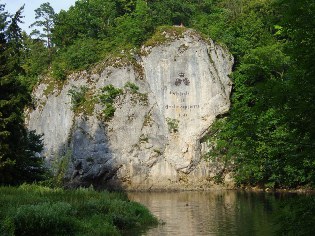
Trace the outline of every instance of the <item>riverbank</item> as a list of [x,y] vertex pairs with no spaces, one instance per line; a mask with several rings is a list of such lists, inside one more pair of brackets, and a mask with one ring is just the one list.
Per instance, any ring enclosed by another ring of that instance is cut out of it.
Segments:
[[311,188],[307,187],[289,188],[264,188],[256,186],[243,186],[241,187],[235,188],[235,190],[240,190],[250,192],[265,192],[284,193],[298,193],[307,194],[305,193],[315,194],[315,190]]
[[254,192],[258,192],[279,193],[298,193],[307,194],[305,193],[315,194],[315,189],[308,187],[286,188],[272,188],[257,186],[238,186],[238,187],[234,185],[232,187],[218,184],[214,184],[216,185],[206,186],[203,188],[198,187],[194,188],[179,188],[181,187],[175,188],[157,188],[151,189],[153,188],[147,189],[146,188],[140,189],[126,189],[127,192],[158,192],[156,193],[163,192],[203,192],[224,191],[235,191]]
[[0,187],[0,235],[120,235],[125,233],[126,231],[149,227],[158,223],[157,219],[143,206],[138,203],[130,201],[125,193],[121,192],[109,192],[105,191],[99,192],[89,189],[65,190],[58,188],[54,189],[35,185],[22,185],[19,187]]

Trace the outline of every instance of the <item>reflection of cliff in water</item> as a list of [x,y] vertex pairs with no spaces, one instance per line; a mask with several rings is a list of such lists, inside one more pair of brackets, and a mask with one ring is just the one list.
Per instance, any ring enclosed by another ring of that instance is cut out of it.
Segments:
[[146,235],[274,235],[276,230],[272,220],[272,211],[274,207],[275,197],[271,195],[244,193],[233,191],[217,191],[213,192],[152,192],[129,193],[130,198],[143,204],[149,208],[159,219],[164,221],[166,225],[161,225],[158,227],[150,230]]

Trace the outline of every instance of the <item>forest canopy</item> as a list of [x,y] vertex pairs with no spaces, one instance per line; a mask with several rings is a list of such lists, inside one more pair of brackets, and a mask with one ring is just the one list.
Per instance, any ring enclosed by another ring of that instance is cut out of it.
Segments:
[[[315,4],[314,0],[138,0],[78,0],[69,10],[55,13],[49,3],[42,4],[36,11],[36,21],[32,26],[34,30],[31,36],[19,30],[13,32],[15,18],[18,27],[23,9],[14,17],[9,15],[1,4],[1,64],[6,70],[1,69],[1,90],[6,92],[8,97],[29,95],[33,87],[44,75],[52,77],[59,82],[67,79],[67,75],[75,71],[89,69],[99,62],[113,56],[121,56],[121,52],[137,51],[142,44],[149,39],[160,26],[170,26],[183,24],[186,28],[193,28],[216,41],[227,46],[235,58],[235,63],[232,78],[234,84],[233,89],[231,110],[224,118],[218,119],[209,131],[208,140],[212,148],[206,157],[225,161],[228,170],[234,170],[236,182],[240,185],[256,185],[268,187],[283,187],[315,186],[315,124],[315,68],[313,64],[315,49]],[[12,126],[2,118],[6,112],[17,115],[22,120],[23,109],[28,103],[20,100],[19,106],[14,106],[17,111],[7,109],[4,104],[0,106],[1,128],[1,137],[6,137],[4,131],[17,128]],[[9,140],[2,139],[0,166]],[[11,82],[20,89],[9,90],[6,86],[9,74]],[[8,55],[10,59],[2,59]]]

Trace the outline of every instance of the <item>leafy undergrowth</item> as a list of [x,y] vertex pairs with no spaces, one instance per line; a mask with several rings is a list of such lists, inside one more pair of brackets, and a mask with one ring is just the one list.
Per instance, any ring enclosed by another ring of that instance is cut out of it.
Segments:
[[158,221],[146,208],[137,203],[129,201],[126,194],[119,192],[109,192],[105,191],[99,192],[89,189],[66,190],[60,189],[55,189],[34,185],[23,185],[19,187],[0,187],[0,235],[120,235],[127,231],[146,228],[156,225]]
[[183,37],[183,33],[188,29],[184,27],[173,26],[169,26],[165,25],[163,26],[157,27],[157,28],[153,36],[147,40],[144,44],[145,47],[149,47],[150,46],[152,47],[165,44],[179,38]]

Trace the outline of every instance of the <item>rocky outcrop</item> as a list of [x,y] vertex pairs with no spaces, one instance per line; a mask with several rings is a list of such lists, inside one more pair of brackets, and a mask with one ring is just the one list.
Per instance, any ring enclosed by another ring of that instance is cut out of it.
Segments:
[[[69,163],[66,178],[70,185],[88,185],[93,184],[106,187],[121,187],[125,189],[188,189],[211,188],[212,184],[211,179],[221,168],[220,164],[203,160],[201,153],[201,145],[200,141],[218,115],[226,113],[230,105],[229,98],[232,84],[228,76],[232,71],[233,59],[226,49],[210,40],[206,40],[193,30],[184,30],[183,33],[172,35],[166,32],[162,33],[166,40],[162,43],[157,42],[152,46],[142,46],[141,55],[132,54],[133,60],[114,59],[99,66],[92,71],[72,74],[61,87],[44,81],[33,93],[37,103],[36,109],[29,112],[27,122],[28,127],[44,134],[45,157],[52,162],[67,155]],[[112,117],[103,111],[110,106],[110,99],[105,96],[105,104],[100,97],[109,93],[102,88],[110,85],[119,92],[111,98],[115,111]],[[86,99],[79,108],[74,109],[70,91],[84,88]]]

